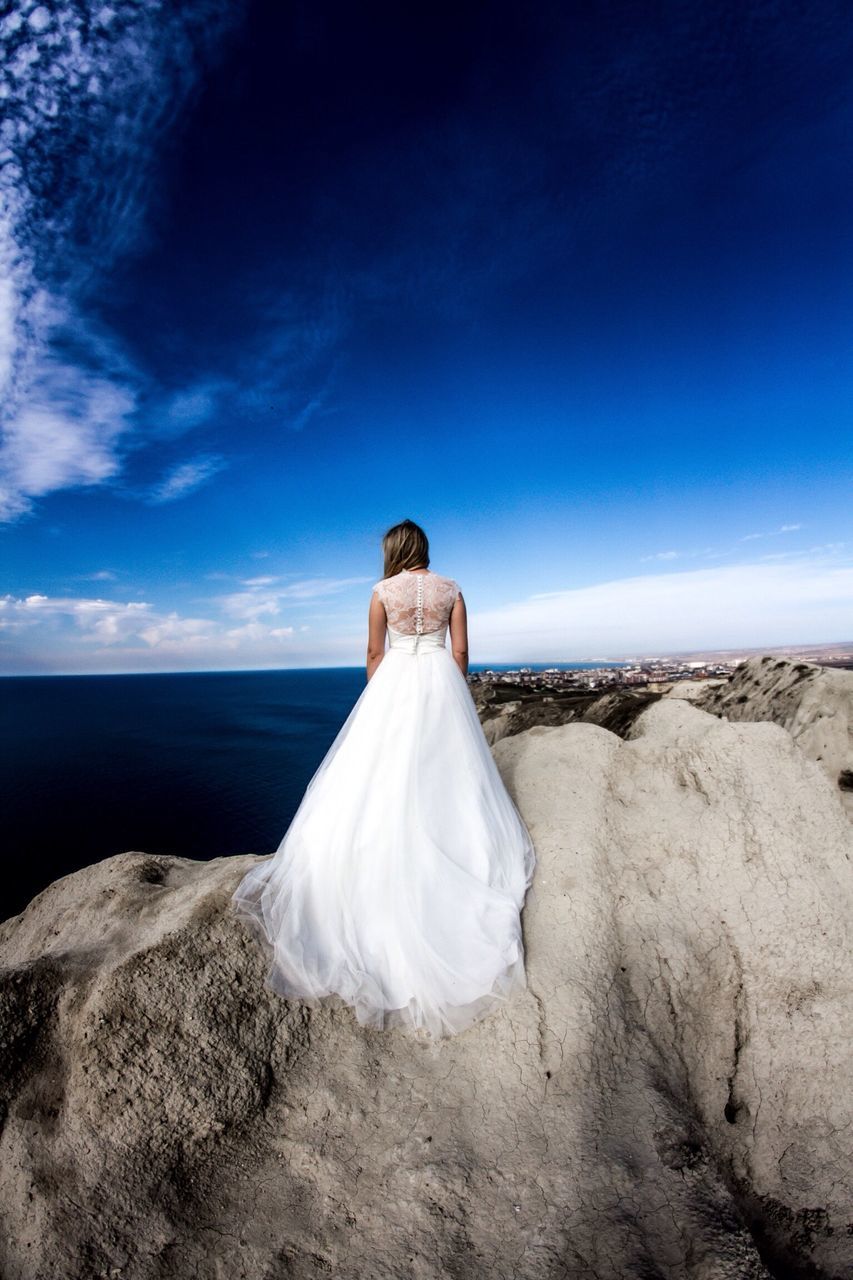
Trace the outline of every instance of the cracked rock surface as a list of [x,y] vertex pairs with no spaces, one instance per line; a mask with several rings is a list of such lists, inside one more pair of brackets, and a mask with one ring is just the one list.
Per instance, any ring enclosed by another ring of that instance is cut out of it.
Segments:
[[849,818],[853,821],[853,671],[829,668],[810,663],[766,655],[752,658],[740,665],[729,680],[716,688],[708,687],[696,702],[701,708],[733,720],[771,720],[786,728],[803,751],[820,765],[839,791]]
[[0,1274],[6,1279],[121,1277],[136,1280],[287,1280],[327,1274],[355,1280],[456,1277],[493,1280],[846,1278],[853,1275],[851,831],[834,784],[778,724],[724,721],[682,699],[660,699],[646,708],[622,738],[596,724],[536,727],[495,744],[495,759],[534,836],[539,862],[523,915],[529,989],[461,1036],[440,1041],[361,1028],[346,1005],[285,1002],[263,986],[268,957],[229,909],[230,894],[255,857],[195,861],[127,852],[58,880],[0,928]]

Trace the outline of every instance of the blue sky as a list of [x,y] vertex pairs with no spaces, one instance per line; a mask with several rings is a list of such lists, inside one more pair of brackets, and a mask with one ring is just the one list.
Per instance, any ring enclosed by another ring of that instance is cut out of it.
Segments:
[[363,661],[370,585],[381,576],[380,535],[406,516],[427,528],[434,569],[458,579],[468,602],[472,663],[577,660],[689,649],[853,641],[850,408],[853,385],[853,29],[846,4],[461,4],[454,7],[190,1],[177,11],[154,3],[77,6],[18,4],[0,23],[4,47],[0,323],[0,672],[11,673],[356,665]]

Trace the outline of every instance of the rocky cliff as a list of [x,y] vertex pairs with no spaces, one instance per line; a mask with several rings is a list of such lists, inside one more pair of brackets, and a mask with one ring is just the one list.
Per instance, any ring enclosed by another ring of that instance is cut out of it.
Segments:
[[853,672],[764,655],[750,659],[739,666],[729,682],[714,687],[706,686],[696,705],[730,720],[772,721],[786,728],[803,751],[819,764],[840,793],[849,817],[853,820]]
[[265,987],[266,956],[227,906],[252,857],[199,862],[127,852],[57,881],[0,928],[0,1039],[3,1045],[0,1150],[0,1274],[7,1280],[75,1278],[281,1280],[326,1274],[360,1280],[405,1277],[756,1280],[760,1277],[845,1279],[853,1274],[853,1062],[851,834],[836,785],[779,724],[725,721],[683,700],[664,698],[645,708],[623,737],[592,723],[533,728],[497,743],[494,757],[534,836],[540,863],[523,912],[529,988],[461,1037],[438,1041],[360,1028],[346,1006],[282,1001]]
[[741,664],[730,678],[680,681],[652,688],[618,688],[602,693],[563,691],[552,695],[521,687],[514,692],[504,685],[477,692],[478,707],[487,739],[492,744],[536,725],[553,725],[581,722],[598,724],[624,737],[631,725],[647,706],[661,697],[684,699],[724,719],[743,721],[770,721],[784,726],[808,757],[819,763],[839,791],[848,816],[853,820],[853,672],[770,655],[755,656]]

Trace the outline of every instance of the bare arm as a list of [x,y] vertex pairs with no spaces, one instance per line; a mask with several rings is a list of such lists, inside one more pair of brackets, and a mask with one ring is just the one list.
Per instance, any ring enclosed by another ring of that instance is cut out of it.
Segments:
[[384,656],[387,625],[387,620],[384,606],[375,590],[370,601],[368,623],[368,636],[366,668],[368,682]]
[[467,678],[468,670],[468,645],[467,612],[465,602],[460,591],[450,613],[449,628],[452,655],[460,669],[461,673]]

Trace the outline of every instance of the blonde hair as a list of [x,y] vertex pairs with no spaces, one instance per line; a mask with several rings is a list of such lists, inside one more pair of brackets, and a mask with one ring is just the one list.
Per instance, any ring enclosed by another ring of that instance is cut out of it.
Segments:
[[384,577],[388,577],[407,569],[429,565],[429,545],[427,537],[422,528],[412,521],[407,519],[391,527],[384,535],[381,542],[384,558]]

